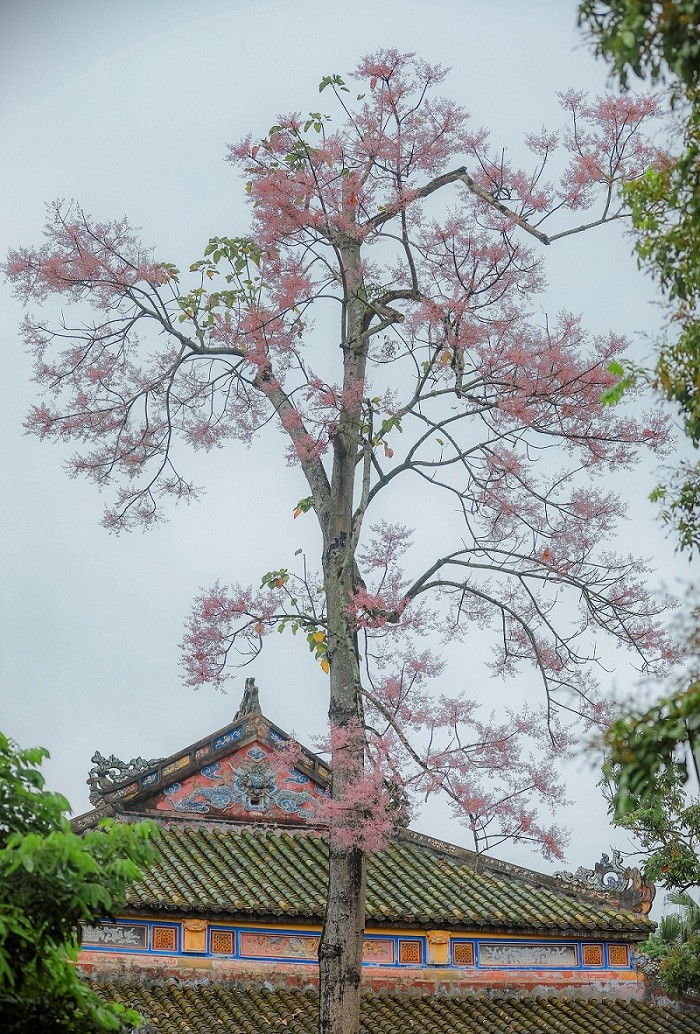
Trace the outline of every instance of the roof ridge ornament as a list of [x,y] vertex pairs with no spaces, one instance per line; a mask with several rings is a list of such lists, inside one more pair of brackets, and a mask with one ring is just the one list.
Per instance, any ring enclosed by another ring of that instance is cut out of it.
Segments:
[[605,851],[592,870],[581,866],[574,873],[563,871],[553,873],[554,878],[560,880],[571,889],[581,888],[597,896],[607,894],[617,900],[624,907],[637,914],[647,915],[651,909],[657,887],[652,883],[646,883],[639,869],[624,865],[622,851],[612,848],[612,859]]
[[262,714],[259,699],[259,692],[253,676],[245,679],[245,686],[243,696],[239,708],[234,717],[234,722],[241,718],[251,714]]
[[92,804],[97,804],[118,785],[137,773],[142,772],[159,764],[162,758],[147,760],[141,757],[133,758],[126,763],[112,754],[106,758],[97,750],[91,758],[94,767],[90,769],[86,782],[90,786],[89,798]]

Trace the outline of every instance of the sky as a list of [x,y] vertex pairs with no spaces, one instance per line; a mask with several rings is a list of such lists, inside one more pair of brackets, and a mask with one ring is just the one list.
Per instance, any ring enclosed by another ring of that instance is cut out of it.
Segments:
[[[555,92],[571,88],[602,92],[607,70],[593,59],[577,32],[572,0],[389,0],[197,0],[61,0],[0,0],[0,256],[11,246],[39,244],[47,201],[74,198],[98,220],[127,216],[161,260],[187,267],[212,235],[244,233],[248,220],[241,180],[224,161],[226,146],[251,130],[262,135],[282,112],[314,110],[321,76],[351,71],[362,55],[388,45],[453,68],[443,90],[491,129],[494,141],[517,148],[526,132],[563,122]],[[262,572],[286,565],[296,548],[314,548],[308,525],[290,520],[295,501],[306,494],[300,474],[270,453],[235,446],[198,458],[197,478],[207,489],[202,501],[170,512],[168,522],[149,532],[112,536],[99,525],[104,501],[92,485],[65,476],[67,451],[23,434],[22,423],[36,393],[17,329],[23,310],[0,282],[0,338],[5,359],[0,384],[0,728],[22,745],[44,745],[52,754],[45,770],[50,788],[65,793],[77,814],[89,808],[85,781],[94,750],[124,758],[166,756],[232,721],[246,674],[256,676],[264,714],[305,743],[322,732],[327,706],[325,677],[299,643],[279,636],[249,670],[244,670],[226,695],[182,686],[178,646],[193,597],[216,580],[259,583]],[[629,336],[636,359],[645,357],[658,316],[651,285],[637,272],[628,241],[613,228],[561,242],[548,262],[547,312],[580,311],[592,332],[614,329]],[[627,847],[626,838],[609,830],[590,752],[581,751],[568,767],[570,804],[562,818],[574,830],[565,867],[591,866],[612,845]],[[688,569],[656,525],[647,496],[656,481],[652,464],[619,482],[631,509],[621,546],[654,557],[650,584],[682,593]],[[469,675],[470,688],[502,707],[512,690],[491,683],[480,662],[456,657],[446,676],[453,688]],[[416,822],[423,831],[470,847],[466,834],[439,808]],[[610,673],[609,689],[623,697],[640,691],[629,668]],[[552,868],[520,847],[504,847],[499,855],[542,870]]]

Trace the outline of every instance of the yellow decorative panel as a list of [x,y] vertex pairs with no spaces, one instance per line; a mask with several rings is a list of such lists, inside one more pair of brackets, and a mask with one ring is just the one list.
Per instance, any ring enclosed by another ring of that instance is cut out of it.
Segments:
[[428,954],[427,961],[429,965],[449,965],[449,957],[450,937],[448,933],[436,930],[427,932]]
[[582,947],[582,961],[584,966],[603,966],[603,947],[599,944],[584,944]]
[[210,949],[212,953],[225,954],[234,954],[234,931],[224,931],[212,930],[210,936]]
[[154,926],[152,932],[152,950],[157,951],[177,951],[177,929],[174,927],[164,927]]
[[470,942],[458,942],[453,945],[453,961],[455,966],[474,966],[475,960],[474,945]]
[[183,951],[188,952],[206,953],[207,928],[207,922],[198,920],[185,920],[183,923]]
[[318,935],[269,931],[253,932],[254,931],[239,933],[239,949],[241,957],[272,959],[278,958],[316,960],[320,938]]
[[422,946],[421,941],[399,940],[399,960],[400,964],[417,965],[422,965]]
[[393,939],[387,939],[369,938],[364,940],[363,947],[363,961],[377,965],[394,963],[394,943]]
[[261,718],[259,717],[246,723],[246,732],[257,734],[260,738],[264,740],[270,731],[270,726]]
[[188,765],[190,761],[190,755],[186,754],[163,768],[162,775],[164,777]]
[[608,945],[608,958],[610,967],[627,967],[629,964],[629,950],[627,945]]

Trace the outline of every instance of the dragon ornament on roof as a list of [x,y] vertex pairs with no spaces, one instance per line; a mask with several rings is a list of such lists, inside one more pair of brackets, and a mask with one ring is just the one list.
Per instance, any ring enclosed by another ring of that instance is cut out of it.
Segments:
[[581,866],[574,873],[563,871],[554,873],[554,878],[574,889],[580,887],[596,895],[608,895],[625,908],[637,914],[646,915],[650,912],[656,891],[654,884],[646,883],[639,869],[635,867],[625,866],[621,851],[612,848],[612,860],[607,853],[603,853],[599,862],[591,869]]
[[113,791],[115,787],[136,774],[144,771],[158,764],[162,758],[147,760],[141,757],[134,758],[127,762],[122,761],[113,754],[106,758],[97,750],[91,758],[93,766],[89,771],[87,782],[90,788],[89,799],[93,805],[99,804],[105,795]]

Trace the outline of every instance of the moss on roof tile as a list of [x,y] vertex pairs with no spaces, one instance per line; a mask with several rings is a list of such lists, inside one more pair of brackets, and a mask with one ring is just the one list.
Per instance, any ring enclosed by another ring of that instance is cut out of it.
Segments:
[[[476,994],[431,996],[367,992],[363,996],[360,1034],[401,1034],[405,1032],[432,1034],[481,1034],[485,1031],[512,1034],[660,1034],[700,1034],[700,1011],[663,1008],[653,1003],[601,996],[597,998],[528,995],[490,996]],[[317,995],[313,990],[245,988],[221,984],[152,985],[109,981],[92,985],[105,1001],[119,1001],[143,1013],[159,1034],[178,1034],[185,1030],[203,1030],[225,1034],[248,1032],[252,1034],[278,1034],[281,1029],[299,1034],[315,1034],[318,1021]]]
[[[128,892],[127,903],[134,910],[164,909],[193,912],[321,918],[325,907],[327,854],[326,842],[318,833],[229,826],[217,828],[164,826],[160,838],[161,860]],[[482,859],[477,870],[469,855],[447,857],[431,845],[398,838],[386,850],[368,859],[367,920],[471,927],[534,928],[545,930],[616,931],[646,935],[650,921],[632,913],[614,910],[607,900],[577,894],[543,876],[541,886],[535,873],[524,878],[520,869],[510,879],[501,869],[495,874]]]

